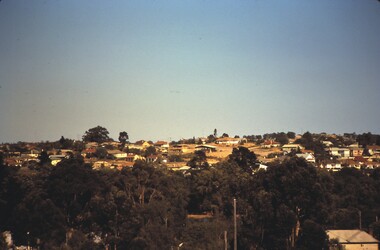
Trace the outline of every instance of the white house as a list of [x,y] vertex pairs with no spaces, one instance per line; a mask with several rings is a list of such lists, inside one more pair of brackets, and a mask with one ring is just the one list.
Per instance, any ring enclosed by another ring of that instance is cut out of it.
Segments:
[[339,163],[324,163],[326,164],[322,164],[321,163],[320,168],[328,169],[326,170],[333,171],[333,172],[340,171],[342,169],[342,165]]
[[350,156],[350,149],[348,148],[344,148],[332,147],[327,149],[328,153],[332,156],[335,156],[339,158],[349,158]]
[[[364,231],[359,230],[325,230],[328,237],[330,242],[334,239],[338,242],[337,243],[338,247],[341,247],[346,250],[379,250],[379,241],[369,234]],[[334,247],[333,245],[329,247]]]
[[111,155],[117,159],[125,159],[127,157],[127,153],[119,150],[107,150],[107,154]]
[[216,139],[215,143],[217,144],[230,145],[237,145],[241,142],[245,142],[247,141],[246,138],[236,138],[226,137],[223,137]]
[[316,162],[316,160],[313,154],[309,153],[299,153],[301,154],[296,154],[296,156],[300,158],[304,158],[307,162],[314,163]]

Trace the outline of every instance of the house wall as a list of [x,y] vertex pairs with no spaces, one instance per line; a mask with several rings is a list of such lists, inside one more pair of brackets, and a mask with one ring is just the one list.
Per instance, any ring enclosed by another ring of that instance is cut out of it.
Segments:
[[379,248],[378,244],[341,244],[343,245],[345,250],[379,250]]
[[342,148],[333,148],[335,149],[330,149],[330,153],[333,157],[334,156],[345,158],[348,158],[350,155],[350,150]]

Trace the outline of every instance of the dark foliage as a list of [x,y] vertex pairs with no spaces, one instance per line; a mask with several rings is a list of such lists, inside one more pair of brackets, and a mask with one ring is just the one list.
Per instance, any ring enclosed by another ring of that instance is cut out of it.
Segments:
[[94,142],[101,143],[110,140],[110,139],[108,135],[109,133],[107,129],[103,127],[99,126],[93,128],[91,128],[85,132],[85,133],[83,136],[83,141],[88,142]]
[[[302,159],[292,158],[269,165],[266,171],[256,169],[256,155],[245,147],[234,148],[228,160],[212,166],[208,166],[204,152],[196,153],[189,163],[193,170],[185,173],[169,171],[157,165],[151,165],[141,161],[136,162],[133,168],[125,168],[120,171],[107,169],[95,171],[80,159],[65,159],[55,167],[45,164],[32,169],[23,167],[19,168],[0,165],[0,232],[11,231],[16,245],[29,245],[43,249],[103,249],[107,246],[111,249],[169,249],[178,247],[183,242],[181,249],[224,249],[224,232],[227,231],[227,244],[232,248],[233,238],[233,198],[237,199],[238,225],[238,249],[327,249],[326,228],[350,229],[359,227],[359,214],[363,230],[372,230],[378,236],[380,225],[374,220],[380,213],[380,169],[364,173],[355,169],[345,169],[336,173],[331,173],[315,168]],[[188,213],[201,215],[200,219],[187,219]],[[309,135],[305,135],[305,140],[310,141]]]

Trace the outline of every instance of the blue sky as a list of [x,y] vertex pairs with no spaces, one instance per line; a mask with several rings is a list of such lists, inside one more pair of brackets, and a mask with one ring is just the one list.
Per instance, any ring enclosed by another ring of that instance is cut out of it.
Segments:
[[347,132],[367,132],[380,133],[380,2],[373,0],[330,0],[310,1],[300,0],[204,1],[190,0],[86,1],[62,0],[50,1],[2,0],[0,4],[0,142],[57,140],[62,136],[79,140],[87,129],[100,125],[106,127],[115,140],[120,131],[128,131],[131,140],[171,140],[209,135],[216,128],[231,135],[247,135],[281,131],[342,133]]

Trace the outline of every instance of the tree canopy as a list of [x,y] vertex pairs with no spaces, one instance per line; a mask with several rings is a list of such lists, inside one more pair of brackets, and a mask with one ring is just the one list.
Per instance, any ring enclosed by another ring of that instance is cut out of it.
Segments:
[[380,227],[375,218],[380,215],[380,169],[364,172],[360,170],[347,168],[335,173],[327,172],[310,165],[303,159],[289,157],[282,161],[269,164],[267,170],[256,170],[257,156],[246,147],[236,147],[226,161],[209,166],[204,152],[200,151],[192,156],[189,162],[191,169],[185,172],[169,170],[158,163],[151,164],[144,161],[136,161],[133,167],[118,170],[105,168],[94,170],[80,158],[65,159],[53,168],[47,163],[36,168],[26,167],[8,167],[0,162],[0,232],[11,231],[16,245],[26,245],[28,241],[31,246],[42,249],[104,249],[106,245],[110,249],[169,249],[183,243],[182,249],[220,249],[224,247],[224,231],[228,232],[227,241],[230,248],[233,244],[233,199],[237,199],[238,225],[238,249],[327,249],[327,238],[324,230],[328,228],[350,229],[359,227],[359,210],[362,216],[362,227],[379,235]]
[[94,142],[101,143],[110,140],[109,135],[108,137],[109,133],[108,130],[105,128],[100,126],[96,126],[98,127],[91,128],[85,132],[85,133],[82,138],[84,142]]
[[124,146],[125,144],[129,139],[128,133],[124,131],[122,132],[120,132],[119,135],[118,139]]

